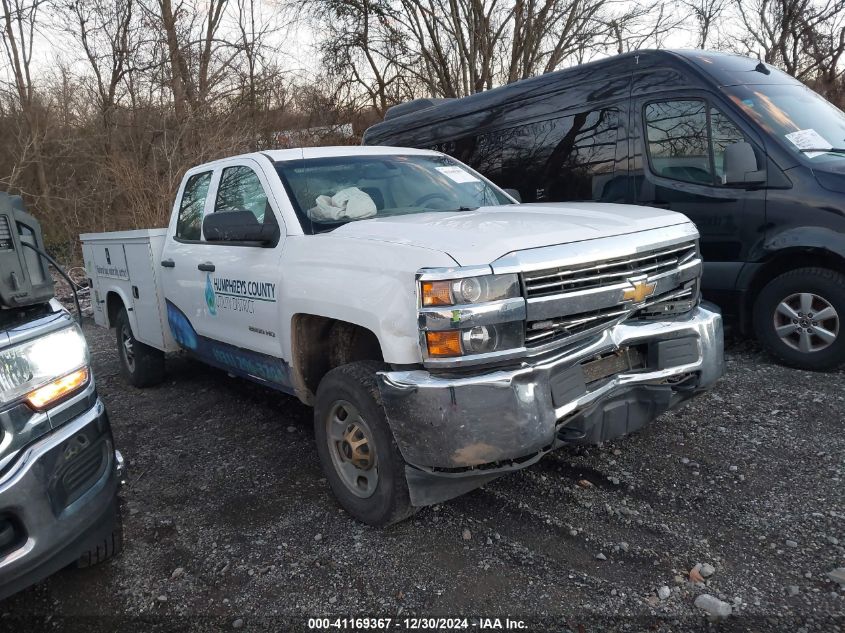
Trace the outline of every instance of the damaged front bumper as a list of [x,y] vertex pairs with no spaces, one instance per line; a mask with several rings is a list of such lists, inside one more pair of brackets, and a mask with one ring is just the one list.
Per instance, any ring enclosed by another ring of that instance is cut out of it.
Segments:
[[[538,460],[547,452],[568,443],[595,443],[612,439],[637,430],[661,414],[709,387],[724,373],[722,319],[716,306],[703,304],[675,320],[623,322],[603,332],[598,338],[538,361],[513,368],[493,370],[483,374],[442,376],[423,370],[382,372],[378,376],[380,393],[393,434],[406,463],[406,473],[413,505],[427,505],[458,496],[507,472],[526,467]],[[603,376],[601,367],[615,369],[620,362],[627,363],[620,371]]]

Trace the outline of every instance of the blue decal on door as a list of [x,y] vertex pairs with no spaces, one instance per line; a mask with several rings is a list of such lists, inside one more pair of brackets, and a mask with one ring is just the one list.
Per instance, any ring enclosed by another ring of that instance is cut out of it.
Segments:
[[166,301],[168,323],[174,339],[182,348],[190,350],[196,350],[198,342],[196,333],[185,315],[170,302]]
[[213,316],[216,316],[217,312],[216,299],[216,295],[213,288],[210,274],[207,274],[205,293],[205,298],[209,313]]
[[169,325],[174,338],[179,345],[206,363],[243,377],[291,393],[288,366],[282,359],[225,343],[203,336],[197,333],[184,313],[168,300],[166,304]]

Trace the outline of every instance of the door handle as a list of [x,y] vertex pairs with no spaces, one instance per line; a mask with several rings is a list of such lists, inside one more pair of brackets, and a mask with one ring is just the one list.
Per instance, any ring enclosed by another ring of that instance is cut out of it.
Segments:
[[204,262],[206,263],[201,263],[197,265],[198,270],[206,272],[214,272],[215,270],[215,266],[213,263],[209,262]]
[[173,259],[165,259],[160,262],[161,266],[167,268],[173,268],[175,267],[175,263]]

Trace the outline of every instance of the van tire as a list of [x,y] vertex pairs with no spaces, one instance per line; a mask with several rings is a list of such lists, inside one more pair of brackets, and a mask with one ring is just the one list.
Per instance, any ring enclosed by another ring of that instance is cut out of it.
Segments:
[[[755,334],[767,351],[787,365],[801,369],[822,371],[834,369],[845,363],[845,274],[826,268],[809,267],[792,270],[782,274],[771,281],[762,289],[755,301],[753,319]],[[821,311],[834,316],[820,323],[815,318]],[[827,332],[835,331],[836,337],[830,341]],[[779,325],[786,334],[782,337],[776,329]],[[789,334],[789,329],[793,324],[796,328]],[[826,338],[819,337],[819,332],[823,332]],[[809,304],[809,311],[801,309]],[[802,350],[802,338],[805,345]]]
[[[371,526],[386,526],[400,521],[412,515],[417,509],[411,505],[405,473],[405,463],[399,451],[388,423],[376,382],[376,373],[387,368],[383,363],[375,361],[357,361],[332,369],[322,379],[317,390],[314,417],[315,438],[321,465],[332,490],[341,506],[356,519]],[[360,444],[365,444],[367,451],[358,455],[369,456],[371,464],[365,471],[352,464],[355,454],[345,438],[350,437],[354,440],[356,432]],[[347,433],[341,437],[330,437],[330,428],[335,428],[338,434]],[[349,423],[344,431],[343,423],[348,419]]]
[[135,337],[125,308],[121,308],[115,322],[117,348],[122,376],[130,384],[139,388],[149,387],[159,384],[164,378],[164,353],[160,350],[156,349],[138,341]]
[[123,534],[122,517],[119,505],[116,504],[114,520],[114,525],[111,533],[95,544],[78,558],[76,562],[76,567],[81,569],[94,566],[106,561],[116,556],[122,552],[124,543]]

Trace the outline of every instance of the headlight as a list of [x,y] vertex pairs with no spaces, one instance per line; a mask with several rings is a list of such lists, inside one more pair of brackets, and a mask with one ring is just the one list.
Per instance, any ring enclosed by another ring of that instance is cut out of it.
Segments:
[[429,331],[425,332],[425,339],[429,356],[433,358],[441,358],[480,354],[487,354],[521,348],[524,343],[524,327],[522,321],[498,324],[478,325],[467,329],[457,330]]
[[426,307],[473,304],[505,299],[519,296],[519,283],[517,274],[506,274],[502,275],[485,275],[453,280],[422,281],[421,286],[421,304]]
[[24,397],[35,409],[41,409],[75,391],[88,382],[88,349],[84,338],[78,326],[74,325],[52,333],[0,351],[0,402],[5,403]]
[[492,274],[472,275],[463,270],[449,269],[423,269],[419,275],[421,343],[425,357],[431,360],[442,359],[441,365],[465,364],[512,357],[524,351],[524,333],[525,303],[520,291],[518,274]]

